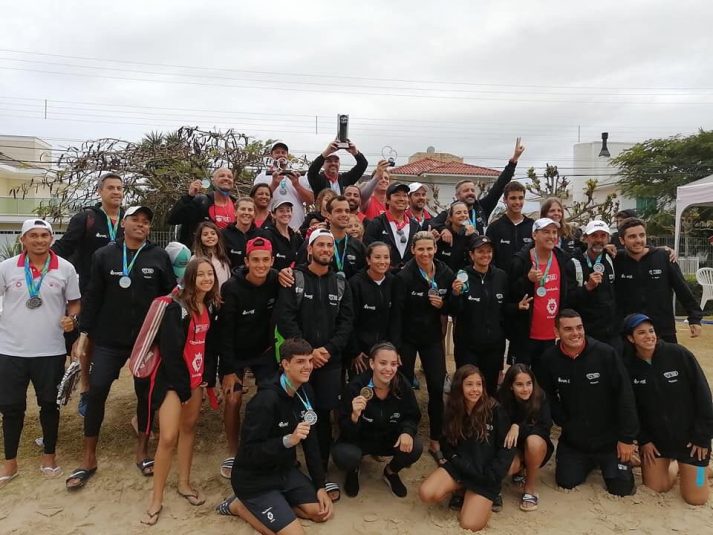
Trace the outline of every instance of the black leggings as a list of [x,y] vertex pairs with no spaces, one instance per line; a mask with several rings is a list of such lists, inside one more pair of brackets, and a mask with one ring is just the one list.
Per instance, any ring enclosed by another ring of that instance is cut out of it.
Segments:
[[3,417],[4,454],[6,460],[16,459],[24,423],[28,383],[32,382],[40,409],[39,417],[43,434],[44,454],[55,454],[59,424],[59,410],[56,402],[57,387],[63,376],[65,355],[32,358],[7,356],[1,355],[0,360],[0,411]]
[[442,434],[444,403],[444,393],[443,389],[446,372],[445,356],[442,341],[440,340],[432,343],[417,345],[407,342],[403,342],[400,349],[400,354],[402,361],[401,371],[409,381],[409,385],[413,383],[416,357],[418,352],[423,368],[429,397],[428,404],[428,410],[431,440],[438,440]]
[[[95,346],[93,354],[90,375],[90,386],[87,395],[87,410],[84,422],[84,437],[98,437],[104,417],[106,401],[113,383],[119,376],[120,371],[130,356],[130,350],[112,348],[104,346]],[[148,401],[149,381],[135,379],[134,384],[137,400],[137,414],[140,430],[144,430],[147,424],[149,411]]]
[[495,396],[497,389],[497,385],[500,372],[503,368],[504,352],[505,346],[504,342],[492,345],[484,345],[478,348],[470,347],[465,347],[459,344],[455,344],[454,353],[456,367],[459,368],[466,364],[471,364],[477,366],[484,376],[487,393],[491,396]]
[[371,454],[374,455],[391,456],[392,458],[389,464],[390,468],[393,472],[397,472],[414,464],[421,456],[423,449],[423,443],[419,437],[414,437],[412,452],[405,453],[394,447],[395,439],[386,444],[381,447],[373,447],[346,442],[337,442],[332,449],[332,455],[334,462],[340,469],[348,472],[356,469],[360,466],[363,456]]

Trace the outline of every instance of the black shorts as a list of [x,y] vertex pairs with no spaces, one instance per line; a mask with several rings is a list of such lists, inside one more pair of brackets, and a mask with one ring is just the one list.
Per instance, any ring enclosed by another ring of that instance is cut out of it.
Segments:
[[474,481],[468,478],[451,462],[447,462],[441,466],[456,482],[466,490],[490,500],[491,502],[495,500],[501,491],[501,485],[485,485],[478,481]]
[[20,357],[0,355],[0,406],[26,406],[28,384],[32,381],[38,403],[55,403],[57,396],[57,388],[64,374],[65,355],[38,357]]
[[662,449],[658,447],[660,454],[655,457],[660,458],[675,460],[680,463],[698,467],[707,467],[710,461],[711,455],[711,447],[709,443],[708,448],[708,452],[705,458],[701,461],[690,456],[691,447],[684,447],[676,449]]
[[292,508],[306,504],[318,503],[317,495],[311,480],[296,468],[292,468],[285,477],[283,487],[278,490],[274,490],[248,498],[240,498],[245,507],[266,527],[273,532],[277,532],[283,529],[297,518]]
[[343,385],[342,376],[342,365],[331,368],[324,368],[314,369],[310,377],[309,383],[314,391],[315,399],[313,403],[316,409],[327,410],[331,410],[337,408]]
[[560,487],[571,489],[583,483],[591,471],[598,467],[601,471],[607,490],[612,494],[623,496],[632,495],[635,491],[634,478],[631,465],[619,462],[615,446],[608,450],[600,452],[588,452],[577,449],[560,440],[558,444],[556,456],[556,469],[555,476],[556,482]]
[[538,436],[544,440],[546,444],[547,450],[546,454],[540,466],[541,467],[545,466],[550,459],[555,449],[551,439],[549,436],[544,436],[539,433],[532,433],[528,434],[519,434],[518,439],[516,446],[521,454],[524,456],[525,442],[528,437],[532,435]]

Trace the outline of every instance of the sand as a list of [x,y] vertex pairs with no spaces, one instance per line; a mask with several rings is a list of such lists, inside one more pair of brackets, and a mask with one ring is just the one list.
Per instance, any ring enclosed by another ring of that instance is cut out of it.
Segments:
[[[71,494],[64,489],[64,477],[47,482],[38,471],[41,449],[33,442],[40,434],[33,393],[28,396],[28,411],[19,457],[21,475],[0,492],[0,534],[121,534],[125,533],[180,534],[249,534],[255,532],[239,519],[216,516],[214,506],[231,493],[229,482],[218,475],[218,467],[225,454],[220,415],[205,405],[200,420],[194,460],[193,482],[208,499],[203,506],[193,507],[176,494],[175,471],[169,479],[163,510],[157,525],[149,528],[138,523],[145,509],[152,481],[142,476],[134,465],[134,436],[129,424],[134,407],[134,395],[130,376],[125,369],[109,398],[99,451],[99,470],[86,488]],[[557,489],[554,482],[554,463],[553,459],[543,470],[539,487],[540,505],[537,511],[525,514],[518,509],[519,493],[508,481],[503,486],[504,511],[493,515],[485,533],[501,534],[530,533],[604,534],[611,533],[711,533],[713,529],[713,500],[703,507],[687,506],[680,497],[677,486],[664,496],[641,486],[640,472],[636,470],[638,490],[633,497],[619,498],[608,495],[599,472],[592,473],[586,483],[574,491],[566,492]],[[401,473],[410,493],[404,500],[391,495],[381,478],[382,464],[367,458],[362,466],[360,495],[356,498],[343,497],[335,506],[335,518],[322,526],[304,522],[308,532],[318,534],[366,534],[389,533],[398,534],[467,533],[459,528],[455,514],[444,505],[426,506],[417,500],[417,486],[436,467],[430,456],[426,455],[415,465]],[[76,398],[62,412],[58,461],[67,474],[78,465],[82,438],[81,419],[76,412]],[[703,338],[691,340],[681,324],[679,337],[697,356],[709,378],[713,381],[713,326],[704,326]],[[344,476],[331,466],[329,478],[341,483]],[[424,435],[427,416],[421,426]],[[423,389],[417,395],[424,401]]]

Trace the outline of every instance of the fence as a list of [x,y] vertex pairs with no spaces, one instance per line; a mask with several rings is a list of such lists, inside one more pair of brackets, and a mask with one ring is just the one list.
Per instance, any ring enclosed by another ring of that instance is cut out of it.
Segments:
[[[684,275],[695,275],[696,271],[701,267],[713,267],[713,244],[709,243],[706,238],[698,237],[691,237],[683,236],[680,241],[678,254],[679,254],[678,262]],[[674,247],[674,236],[662,236],[656,237],[652,236],[647,239],[653,245]]]

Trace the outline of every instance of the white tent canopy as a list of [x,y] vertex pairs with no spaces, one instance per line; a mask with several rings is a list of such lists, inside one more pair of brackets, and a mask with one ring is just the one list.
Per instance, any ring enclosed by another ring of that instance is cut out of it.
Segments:
[[677,188],[676,205],[675,236],[675,250],[679,250],[682,214],[688,208],[695,205],[702,206],[713,206],[713,174],[698,180]]

